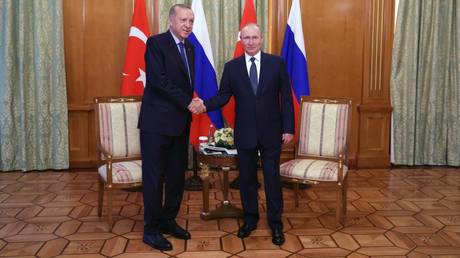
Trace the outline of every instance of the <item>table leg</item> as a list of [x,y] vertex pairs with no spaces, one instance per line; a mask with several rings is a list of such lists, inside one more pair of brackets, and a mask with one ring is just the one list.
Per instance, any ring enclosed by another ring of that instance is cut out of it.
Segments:
[[[214,210],[210,211],[205,209],[207,208],[205,206],[200,218],[204,220],[216,219],[221,218],[238,218],[243,217],[243,211],[231,204],[228,198],[229,176],[230,167],[222,167],[223,177],[223,185],[222,183],[223,199],[222,204]],[[209,206],[209,190],[207,190],[206,199],[207,197],[206,203],[204,199],[204,202]],[[209,182],[204,183],[203,194],[203,198],[205,198],[205,194],[204,194],[206,187],[209,183]],[[205,211],[209,211],[206,213]]]
[[203,181],[203,210],[201,214],[201,216],[202,218],[209,215],[210,214],[209,209],[209,169],[208,165],[204,164],[202,164],[202,169],[200,175],[202,177]]
[[230,168],[228,167],[224,167],[222,168],[223,174],[223,183],[222,187],[223,193],[223,203],[225,206],[225,203],[229,203],[228,197],[229,179],[229,174]]

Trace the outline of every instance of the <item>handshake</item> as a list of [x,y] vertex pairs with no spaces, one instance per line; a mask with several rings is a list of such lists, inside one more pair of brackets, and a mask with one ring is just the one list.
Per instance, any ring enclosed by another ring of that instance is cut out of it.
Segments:
[[200,114],[206,112],[206,107],[204,104],[202,99],[198,97],[194,97],[188,106],[188,110],[194,114]]

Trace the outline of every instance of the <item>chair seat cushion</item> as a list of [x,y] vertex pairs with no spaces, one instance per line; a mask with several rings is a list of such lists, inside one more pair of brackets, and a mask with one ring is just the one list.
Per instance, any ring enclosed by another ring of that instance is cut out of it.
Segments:
[[[310,159],[296,159],[283,163],[280,167],[280,175],[285,177],[299,179],[303,180],[326,181],[337,181],[338,167],[338,163],[333,161]],[[343,165],[344,178],[348,170],[347,166]]]
[[[130,161],[118,162],[112,163],[112,179],[113,183],[137,183],[142,181],[142,162],[139,160],[133,160],[135,161]],[[98,168],[98,172],[105,182],[107,182],[107,167],[108,166],[104,165]]]

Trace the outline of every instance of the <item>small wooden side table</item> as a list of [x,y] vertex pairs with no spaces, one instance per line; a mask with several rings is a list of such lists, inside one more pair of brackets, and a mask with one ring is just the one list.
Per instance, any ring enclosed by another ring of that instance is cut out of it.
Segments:
[[[216,219],[221,218],[238,218],[243,217],[243,211],[232,204],[228,199],[229,177],[229,172],[233,167],[233,169],[237,168],[237,155],[225,155],[221,154],[213,155],[206,155],[202,153],[199,153],[198,158],[199,163],[202,168],[200,174],[203,180],[203,210],[200,216],[204,220]],[[218,167],[222,171],[223,175],[223,185],[222,183],[223,199],[221,205],[214,210],[210,211],[209,208],[209,178],[210,172],[209,167],[211,166]]]

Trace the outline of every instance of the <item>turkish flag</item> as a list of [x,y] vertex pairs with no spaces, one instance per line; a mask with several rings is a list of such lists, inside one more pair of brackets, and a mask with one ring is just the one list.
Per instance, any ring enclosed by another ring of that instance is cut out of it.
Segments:
[[[234,53],[234,58],[238,57],[244,54],[244,49],[242,44],[240,40],[240,36],[241,30],[246,24],[251,23],[257,23],[257,18],[253,2],[253,0],[247,0],[244,9],[241,21],[239,30],[238,37]],[[223,115],[228,124],[232,127],[234,127],[235,107],[234,98],[232,97],[228,103],[222,108]]]
[[149,33],[145,4],[144,0],[134,0],[134,11],[132,19],[132,24],[130,29],[125,59],[125,64],[123,70],[123,74],[121,90],[121,95],[125,96],[132,95],[142,95],[144,90],[146,81],[145,70],[145,64],[144,55],[146,47],[146,43]]

